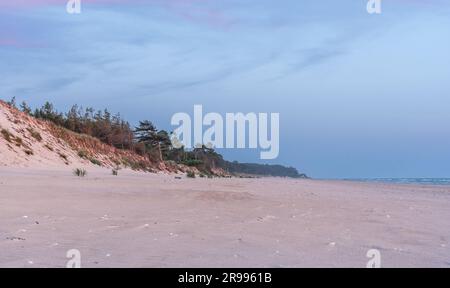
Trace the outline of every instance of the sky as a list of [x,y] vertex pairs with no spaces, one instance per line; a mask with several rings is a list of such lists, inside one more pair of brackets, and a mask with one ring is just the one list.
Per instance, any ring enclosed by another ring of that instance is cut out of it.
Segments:
[[264,161],[259,159],[259,150],[226,149],[220,151],[228,160],[289,165],[316,178],[437,177],[450,177],[450,2],[443,0],[382,0],[382,14],[369,14],[366,10],[367,0],[278,0],[81,0],[82,14],[69,14],[66,10],[67,0],[0,0],[0,98],[8,99],[14,96],[20,101],[24,100],[35,108],[50,100],[61,111],[75,104],[104,108],[117,112],[134,124],[143,119],[150,119],[161,129],[173,130],[170,122],[172,115],[178,112],[193,114],[193,105],[202,104],[204,112],[231,113],[280,113],[280,154],[276,160]]

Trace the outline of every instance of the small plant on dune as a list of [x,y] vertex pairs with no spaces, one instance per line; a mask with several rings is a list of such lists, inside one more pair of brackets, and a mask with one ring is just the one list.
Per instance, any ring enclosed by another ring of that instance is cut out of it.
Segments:
[[195,172],[191,171],[188,171],[186,175],[187,175],[188,178],[196,178]]
[[1,132],[2,135],[5,140],[11,143],[12,141],[12,137],[13,137],[11,133],[7,130],[6,129],[2,129]]
[[68,160],[67,156],[65,154],[59,153],[58,152],[59,157],[66,161]]
[[94,158],[91,158],[90,160],[92,164],[100,166],[102,166],[102,163],[98,160]]
[[48,144],[43,145],[50,151],[54,151],[54,149]]
[[63,154],[60,152],[58,152],[59,157],[63,160],[66,165],[69,165],[68,157],[64,154]]
[[31,150],[24,150],[25,154],[29,156],[34,155],[34,152]]
[[112,169],[112,175],[114,176],[118,176],[118,169]]
[[87,151],[83,150],[79,150],[81,151],[78,151],[78,156],[81,158],[87,158],[88,156],[88,155]]
[[39,132],[36,131],[32,128],[27,128],[27,129],[31,136],[39,142],[43,141],[42,140],[42,137]]
[[21,147],[23,144],[23,140],[19,137],[15,137],[14,140],[16,142],[16,146],[19,147]]
[[84,177],[88,174],[87,173],[85,169],[76,168],[78,169],[76,169],[73,171],[74,175],[78,176],[79,177]]

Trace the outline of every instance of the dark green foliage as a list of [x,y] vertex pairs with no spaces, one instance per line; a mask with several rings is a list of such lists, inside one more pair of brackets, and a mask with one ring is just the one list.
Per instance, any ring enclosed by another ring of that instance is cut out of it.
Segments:
[[169,154],[172,147],[169,134],[163,130],[158,131],[151,121],[146,120],[139,122],[139,126],[135,128],[134,133],[136,141],[141,145],[142,153],[144,154],[149,153],[150,155],[155,154],[161,161],[167,159]]
[[29,115],[31,115],[32,111],[30,107],[25,103],[27,102],[22,102],[20,106],[20,110],[25,113]]
[[304,174],[300,174],[295,168],[291,167],[287,167],[279,165],[257,164],[249,163],[228,162],[228,160],[225,164],[225,169],[229,172],[233,174],[261,175],[262,176],[286,177],[297,178],[309,178]]
[[183,164],[191,167],[193,167],[198,166],[202,164],[203,162],[201,160],[193,159],[187,159],[180,162]]
[[8,105],[14,108],[16,108],[16,97],[14,97],[16,96],[12,97],[10,101],[7,102]]

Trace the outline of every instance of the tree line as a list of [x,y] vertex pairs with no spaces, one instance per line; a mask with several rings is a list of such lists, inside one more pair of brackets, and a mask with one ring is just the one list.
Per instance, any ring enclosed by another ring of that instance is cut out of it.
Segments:
[[196,148],[191,151],[186,151],[184,147],[178,148],[173,147],[170,138],[170,133],[164,130],[159,130],[150,120],[141,120],[136,127],[132,127],[129,122],[123,119],[119,113],[113,115],[108,109],[100,110],[96,110],[91,107],[84,108],[75,104],[65,113],[57,111],[52,103],[46,102],[40,107],[33,110],[25,101],[18,106],[14,97],[7,104],[18,109],[27,114],[36,118],[48,121],[74,132],[88,135],[94,137],[107,144],[120,149],[131,150],[140,155],[148,157],[150,160],[167,161],[173,161],[179,164],[184,164],[190,166],[195,166],[202,170],[209,171],[213,168],[218,167],[223,160],[222,156],[217,153],[212,149],[206,147]]
[[27,114],[38,119],[46,120],[74,132],[88,135],[98,139],[104,143],[120,149],[132,151],[153,161],[172,161],[176,163],[195,167],[200,171],[206,174],[213,174],[214,169],[221,168],[231,173],[302,178],[306,178],[305,174],[299,174],[295,168],[275,165],[247,164],[227,161],[213,149],[204,146],[195,148],[191,150],[185,150],[184,147],[176,148],[172,145],[170,132],[163,130],[159,130],[150,120],[141,120],[136,127],[132,127],[129,122],[123,119],[119,113],[113,114],[107,109],[97,110],[91,107],[85,108],[74,104],[66,113],[57,111],[52,103],[46,102],[40,107],[33,110],[25,101],[18,105],[14,96],[7,104],[18,109]]

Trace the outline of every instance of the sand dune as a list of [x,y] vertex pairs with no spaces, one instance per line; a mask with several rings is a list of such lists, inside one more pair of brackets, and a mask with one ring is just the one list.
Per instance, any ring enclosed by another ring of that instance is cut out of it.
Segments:
[[382,267],[450,267],[450,228],[447,222],[450,217],[450,187],[395,185],[305,180],[273,179],[175,179],[171,175],[138,173],[124,170],[116,178],[106,169],[90,169],[87,178],[76,178],[68,168],[55,170],[0,168],[0,267],[66,267],[66,252],[71,249],[79,249],[83,267],[365,267],[368,260],[365,253],[372,248],[380,250]]
[[58,126],[50,122],[35,118],[9,106],[4,102],[0,100],[0,166],[11,167],[24,167],[61,169],[74,168],[94,168],[100,166],[112,168],[121,167],[130,167],[134,169],[173,172],[177,171],[180,167],[166,167],[165,163],[154,161],[128,150],[117,149],[87,135],[78,134]]

